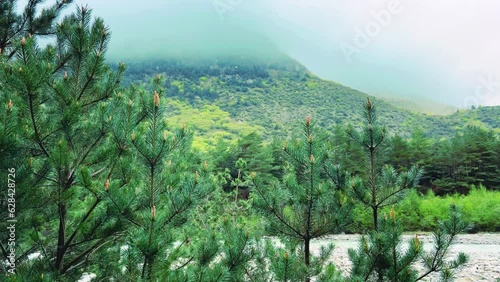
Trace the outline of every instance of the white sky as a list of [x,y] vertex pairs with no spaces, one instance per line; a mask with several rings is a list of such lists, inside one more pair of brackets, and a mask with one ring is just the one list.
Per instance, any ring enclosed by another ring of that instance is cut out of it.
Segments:
[[[484,105],[500,105],[500,1],[495,0],[325,0],[91,0],[75,0],[79,4],[88,4],[94,11],[94,15],[102,16],[113,32],[110,53],[137,52],[138,46],[150,46],[149,52],[160,52],[165,45],[174,46],[180,41],[196,37],[206,38],[223,36],[227,26],[239,27],[244,33],[248,30],[264,34],[273,40],[279,47],[304,64],[315,74],[374,95],[392,95],[433,100],[456,106],[467,106],[478,103]],[[356,28],[363,30],[368,26],[375,23],[375,14],[384,13],[390,5],[397,5],[399,13],[393,14],[387,24],[369,38],[369,43],[361,48],[347,60],[341,48],[342,44],[349,44],[355,47]],[[491,81],[490,87],[484,87],[482,81]]]

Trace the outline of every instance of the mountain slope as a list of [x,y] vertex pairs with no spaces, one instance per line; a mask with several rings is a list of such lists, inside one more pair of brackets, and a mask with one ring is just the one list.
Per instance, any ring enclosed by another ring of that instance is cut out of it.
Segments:
[[[362,119],[362,106],[368,95],[337,83],[321,79],[309,72],[304,66],[287,56],[274,56],[267,57],[233,56],[203,58],[175,59],[156,61],[128,62],[128,69],[125,82],[144,81],[158,73],[164,73],[167,77],[167,96],[198,109],[213,105],[228,113],[232,120],[261,128],[265,136],[287,136],[299,121],[308,115],[321,126],[328,129],[340,124],[359,124]],[[488,128],[500,128],[500,107],[480,107],[474,110],[464,111],[445,116],[438,116],[416,113],[396,106],[384,99],[372,98],[379,110],[379,121],[387,126],[389,132],[407,136],[418,127],[430,136],[452,136],[456,130],[466,125],[472,125]]]

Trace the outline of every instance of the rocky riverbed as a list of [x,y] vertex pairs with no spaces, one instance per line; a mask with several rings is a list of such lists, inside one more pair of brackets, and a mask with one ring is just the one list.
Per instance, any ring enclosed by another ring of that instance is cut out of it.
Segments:
[[[456,281],[462,282],[477,281],[500,281],[500,234],[490,234],[483,233],[479,234],[469,234],[459,235],[454,246],[451,248],[450,256],[455,256],[460,252],[466,253],[469,257],[469,262],[457,272]],[[337,267],[341,269],[344,273],[348,273],[351,266],[347,252],[348,248],[356,248],[358,244],[359,235],[335,235],[323,239],[314,241],[312,248],[314,252],[318,252],[321,245],[332,243],[336,244],[332,260]],[[432,236],[429,234],[418,234],[420,241],[424,243],[424,248],[429,250],[432,246]],[[439,281],[439,276],[434,274],[427,277],[424,281]],[[404,235],[404,239],[408,240],[414,237],[415,234]]]

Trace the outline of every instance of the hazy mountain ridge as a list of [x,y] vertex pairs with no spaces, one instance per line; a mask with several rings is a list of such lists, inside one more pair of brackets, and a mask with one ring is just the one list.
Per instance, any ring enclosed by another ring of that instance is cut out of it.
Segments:
[[433,115],[450,115],[457,111],[459,108],[450,105],[441,103],[427,99],[423,98],[419,98],[413,99],[407,97],[387,96],[383,96],[379,98],[381,98],[393,105],[400,108],[416,113],[426,114]]
[[[284,55],[280,56],[257,57],[236,55],[223,57],[173,59],[157,61],[129,62],[124,82],[145,81],[155,74],[162,73],[166,75],[167,96],[185,103],[195,108],[201,109],[208,105],[216,106],[229,114],[233,120],[264,128],[264,136],[287,136],[297,124],[297,120],[301,120],[309,114],[322,128],[330,129],[339,124],[359,124],[362,119],[362,105],[369,95],[337,83],[322,79],[309,72],[302,64]],[[386,99],[371,96],[379,110],[379,121],[388,127],[389,132],[407,136],[418,127],[430,136],[441,137],[452,136],[456,131],[467,124],[486,128],[500,128],[500,107],[480,107],[474,110],[458,111],[450,115],[440,116],[416,113],[407,109],[398,107]]]

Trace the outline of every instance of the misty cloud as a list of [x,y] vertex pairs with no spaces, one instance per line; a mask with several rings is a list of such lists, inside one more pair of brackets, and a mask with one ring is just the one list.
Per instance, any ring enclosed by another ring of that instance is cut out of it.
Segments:
[[[500,80],[500,35],[497,29],[500,24],[500,2],[489,0],[461,1],[445,0],[441,1],[383,0],[356,1],[322,0],[178,0],[118,1],[76,0],[77,4],[88,4],[94,11],[94,15],[103,17],[113,33],[109,54],[111,59],[165,57],[179,55],[207,55],[239,52],[274,51],[279,49],[301,62],[314,73],[324,78],[333,80],[373,95],[407,97],[414,99],[429,99],[455,106],[467,106],[474,103],[486,105],[500,105],[500,87],[487,88],[481,87],[482,80]],[[372,23],[370,42],[348,61],[341,47],[343,43],[353,44],[357,30],[365,31]],[[400,6],[401,12],[392,13],[389,23],[379,22],[380,32],[373,25],[377,15],[395,3]]]

